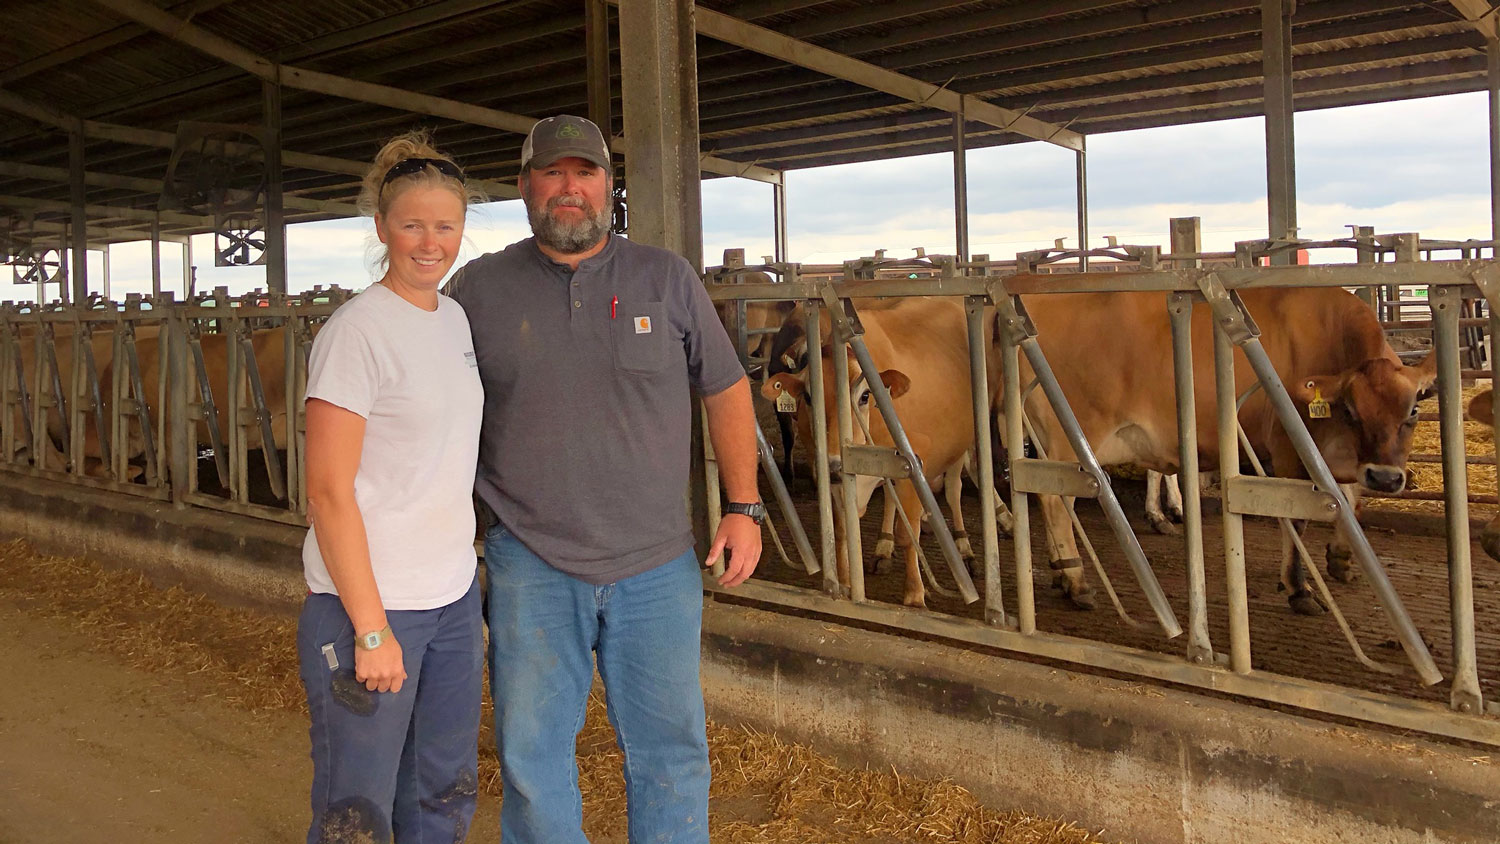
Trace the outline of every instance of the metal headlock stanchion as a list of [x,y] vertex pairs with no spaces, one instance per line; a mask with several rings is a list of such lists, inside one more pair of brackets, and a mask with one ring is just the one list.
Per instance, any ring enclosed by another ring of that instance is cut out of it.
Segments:
[[763,471],[772,488],[773,495],[786,520],[794,542],[808,574],[816,574],[820,568],[804,528],[799,519],[769,443],[758,423],[755,427],[760,462]]
[[274,495],[280,500],[288,499],[282,468],[273,435],[271,413],[268,406],[250,331],[243,322],[237,320],[232,330],[234,339],[239,343],[249,385],[253,408],[261,436],[263,461],[267,471],[269,484]]
[[[836,551],[836,536],[828,456],[830,452],[827,434],[826,387],[820,359],[822,345],[821,300],[809,299],[804,304],[804,323],[809,361],[820,363],[807,367],[807,384],[814,454],[824,457],[813,461],[819,513],[820,543],[820,556],[823,573],[823,590],[826,594],[838,596],[842,588],[838,578]],[[841,408],[840,417],[841,423],[845,412]]]
[[1392,627],[1424,685],[1431,685],[1443,679],[1431,655],[1358,523],[1348,502],[1331,473],[1258,338],[1259,331],[1239,297],[1226,289],[1216,273],[1210,272],[1198,277],[1199,288],[1213,312],[1216,324],[1224,331],[1228,339],[1244,353],[1261,384],[1277,416],[1313,481],[1333,498],[1337,505],[1337,518],[1351,544],[1354,556],[1369,580]]
[[[975,603],[979,597],[951,533],[922,470],[920,462],[896,413],[889,390],[878,375],[878,370],[862,338],[862,331],[857,320],[846,315],[843,305],[830,284],[822,287],[824,300],[840,336],[849,347],[866,376],[866,381],[898,452],[912,467],[911,479],[926,513],[925,521],[936,538],[965,603]],[[847,357],[835,350],[832,356],[837,371],[842,361],[844,374],[841,378],[841,436],[844,415],[853,415],[843,408],[849,387],[847,376]],[[850,579],[853,584],[859,571],[858,582],[863,586],[862,557],[855,558],[850,545]],[[851,509],[850,533],[858,534],[857,502]],[[843,484],[846,499],[852,503],[855,494],[854,484],[846,480]],[[850,439],[844,434],[844,443]]]
[[[224,438],[220,431],[218,414],[202,348],[201,332],[197,323],[190,319],[187,323],[187,345],[191,352],[199,390],[201,417],[207,423],[216,471],[221,485],[227,489],[232,490],[229,466],[225,450]],[[195,462],[197,454],[191,457]]]
[[974,427],[976,472],[980,496],[980,512],[985,590],[985,617],[992,623],[1003,625],[1007,622],[1003,599],[1003,590],[999,566],[999,540],[996,522],[997,501],[995,488],[991,428],[992,417],[987,354],[991,339],[985,336],[984,324],[986,297],[970,296],[965,298],[966,327],[970,360],[970,380]]
[[1031,367],[1077,458],[1079,467],[1097,484],[1096,494],[1107,521],[1135,574],[1137,581],[1168,639],[1182,634],[1182,628],[1113,491],[1107,475],[1098,462],[1036,338],[1036,332],[1020,299],[1009,294],[1000,279],[991,284],[991,299],[995,302],[1000,320],[1014,330],[1017,343]]

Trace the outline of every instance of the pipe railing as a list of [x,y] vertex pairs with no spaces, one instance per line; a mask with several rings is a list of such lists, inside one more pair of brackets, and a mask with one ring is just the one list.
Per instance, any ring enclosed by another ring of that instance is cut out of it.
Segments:
[[[1377,288],[1386,285],[1423,285],[1432,291],[1435,324],[1444,325],[1435,348],[1443,371],[1439,393],[1445,421],[1444,468],[1450,506],[1450,613],[1454,646],[1451,712],[1398,697],[1388,697],[1367,719],[1413,729],[1412,707],[1427,713],[1419,729],[1500,745],[1500,724],[1486,714],[1496,709],[1481,698],[1473,654],[1475,635],[1466,519],[1455,520],[1453,500],[1466,498],[1461,435],[1454,441],[1452,424],[1463,412],[1457,385],[1457,312],[1439,308],[1436,303],[1483,297],[1482,287],[1500,288],[1500,262],[1478,259],[1271,267],[1244,266],[1257,253],[1241,249],[1238,267],[1216,263],[1172,270],[1174,257],[1156,256],[1147,262],[1156,268],[1130,272],[991,275],[993,263],[949,264],[923,278],[883,278],[849,271],[842,280],[803,276],[797,264],[780,264],[775,284],[709,285],[716,302],[785,300],[833,310],[844,300],[869,297],[958,296],[992,305],[1069,292],[1144,291],[1160,293],[1174,325],[1174,359],[1179,424],[1192,427],[1191,352],[1185,329],[1192,302],[1207,303],[1215,314],[1215,380],[1220,386],[1220,470],[1226,480],[1239,473],[1237,426],[1221,424],[1238,416],[1232,356],[1244,353],[1335,520],[1340,522],[1395,637],[1406,652],[1410,676],[1425,686],[1443,678],[1416,625],[1364,535],[1256,337],[1257,332],[1237,294],[1244,289],[1305,287]],[[1012,541],[1015,613],[1000,602],[999,540],[984,536],[985,623],[869,602],[863,589],[840,593],[825,566],[824,597],[789,600],[784,587],[768,588],[759,598],[924,632],[939,628],[957,640],[992,643],[999,637],[1009,648],[1033,654],[1069,653],[1080,663],[1161,678],[1164,672],[1142,669],[1138,652],[1038,630],[1032,574],[1027,495],[1012,489],[1011,505],[1017,524]],[[1252,664],[1241,511],[1223,506],[1229,652],[1217,655],[1208,640],[1208,606],[1202,560],[1202,510],[1185,505],[1188,578],[1189,635],[1181,665],[1167,673],[1177,682],[1237,693],[1347,716],[1350,701],[1370,694],[1259,670]],[[1003,307],[995,334],[1002,366],[1001,421],[1008,443],[1021,442],[1022,359],[1033,372],[1047,370],[1043,344],[1026,350],[1027,331],[1019,324],[1006,324]],[[1260,515],[1306,518],[1307,498],[1284,495],[1247,477],[1236,485],[1256,490]],[[1138,586],[1151,604],[1171,610],[1164,597],[1153,600],[1151,565],[1143,559],[1135,568]],[[860,570],[858,530],[847,524],[851,578]],[[832,551],[831,507],[820,506],[825,561]],[[1093,475],[1088,442],[1078,441],[1081,471]],[[849,418],[848,391],[837,382],[839,419]],[[827,442],[812,445],[814,468],[826,464]],[[989,393],[976,390],[974,413],[988,412]],[[820,505],[839,494],[820,477]],[[847,355],[834,354],[835,381],[848,381],[838,365]],[[984,360],[969,331],[970,359]],[[1010,467],[1025,456],[1020,448],[1010,448]],[[898,409],[892,406],[887,427],[900,426]],[[1194,456],[1184,446],[1181,464],[1191,469]],[[877,365],[866,355],[856,355],[863,370]],[[1068,397],[1059,393],[1046,399],[1066,407]],[[1120,538],[1129,560],[1132,536]],[[1198,441],[1193,431],[1184,429],[1184,443]],[[1159,614],[1165,634],[1175,635],[1173,628]],[[812,397],[808,407],[821,411],[820,397]],[[981,383],[971,369],[971,388]],[[1082,434],[1071,421],[1069,435]],[[826,429],[815,419],[814,433]]]

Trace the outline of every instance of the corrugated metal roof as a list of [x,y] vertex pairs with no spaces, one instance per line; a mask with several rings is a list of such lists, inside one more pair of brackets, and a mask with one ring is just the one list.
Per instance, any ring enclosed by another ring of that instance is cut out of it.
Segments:
[[[699,5],[1086,133],[1260,114],[1260,3],[1256,0],[706,0]],[[523,114],[586,112],[583,2],[568,0],[149,0],[178,17],[251,51],[296,66]],[[133,23],[91,0],[12,0],[0,7],[0,90],[73,116],[142,129],[174,133],[180,120],[259,123],[263,86],[239,69]],[[785,169],[924,153],[948,148],[952,127],[947,114],[712,40],[699,38],[699,110],[704,150],[724,158]],[[1483,89],[1483,40],[1447,3],[1392,0],[1301,0],[1292,23],[1297,108],[1301,109]],[[418,124],[436,129],[439,141],[478,175],[509,181],[518,165],[519,135],[287,88],[283,93],[284,149],[364,161],[384,137]],[[59,130],[0,109],[0,163],[67,167],[66,138]],[[89,172],[160,180],[169,154],[163,149],[92,140],[85,149]],[[295,197],[347,201],[355,190],[353,176],[288,166],[285,185]],[[35,178],[0,176],[0,195],[66,201],[68,186]],[[152,209],[156,195],[120,187],[90,186],[89,203]],[[995,128],[971,123],[969,145],[975,148],[1026,140]],[[321,216],[294,210],[293,220]]]

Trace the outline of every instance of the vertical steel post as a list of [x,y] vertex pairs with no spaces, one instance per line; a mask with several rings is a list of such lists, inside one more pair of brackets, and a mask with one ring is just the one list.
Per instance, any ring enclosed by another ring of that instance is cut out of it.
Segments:
[[1428,288],[1428,298],[1433,320],[1434,353],[1438,355],[1438,386],[1440,401],[1440,431],[1447,531],[1453,678],[1450,699],[1452,708],[1467,713],[1483,713],[1483,705],[1477,672],[1474,605],[1468,508],[1468,491],[1463,420],[1464,407],[1458,353],[1461,292],[1458,288],[1434,286]]
[[159,213],[154,214],[151,226],[151,257],[152,297],[160,297],[162,293],[161,250],[161,239],[160,218]]
[[[1005,443],[1010,476],[1014,480],[1017,461],[1025,458],[1024,405],[1022,400],[1017,326],[1001,319],[996,327],[1001,339],[1001,359],[1004,383]],[[1015,558],[1018,628],[1022,634],[1030,635],[1036,632],[1036,619],[1028,495],[1012,485],[1010,505],[1014,519],[1013,544]],[[1012,307],[1006,313],[1015,313]]]
[[[1500,39],[1490,38],[1486,41],[1488,108],[1488,127],[1490,162],[1489,172],[1490,178],[1491,235],[1493,241],[1500,241]],[[1500,244],[1491,249],[1491,257],[1500,259]]]
[[[1205,564],[1199,474],[1195,376],[1191,345],[1191,314],[1195,297],[1190,294],[1178,292],[1170,295],[1168,305],[1171,316],[1179,437],[1179,484],[1182,493],[1184,536],[1189,586],[1189,628],[1188,659],[1198,663],[1212,663],[1213,653],[1208,631]],[[1201,253],[1201,218],[1183,217],[1169,220],[1170,251],[1176,256]],[[1176,258],[1176,269],[1201,267],[1201,258]]]
[[[1079,272],[1088,272],[1089,263],[1087,254],[1088,250],[1089,235],[1087,177],[1087,160],[1086,147],[1081,147],[1075,154],[1076,207],[1077,221],[1077,235],[1079,243]],[[1083,144],[1087,139],[1080,139]]]
[[[1376,255],[1374,249],[1374,227],[1355,225],[1351,227],[1356,246],[1356,262],[1361,265],[1373,265],[1376,261]],[[1377,319],[1384,319],[1379,306],[1381,287],[1363,286],[1357,289],[1357,295],[1376,311]]]
[[1234,348],[1226,332],[1216,324],[1213,331],[1222,519],[1225,551],[1225,567],[1230,645],[1230,666],[1236,673],[1247,674],[1252,670],[1243,516],[1227,507],[1227,497],[1222,491],[1228,489],[1233,478],[1239,475],[1239,445],[1237,437],[1237,398],[1234,371]]
[[[844,472],[841,481],[847,572],[851,601],[864,602],[863,560],[859,512],[855,476]],[[835,322],[833,328],[834,341],[830,350],[833,367],[836,395],[836,411],[840,448],[852,441],[853,433],[851,385],[849,379],[848,355],[845,348],[848,338]],[[819,366],[809,346],[809,366]]]
[[196,423],[191,419],[189,411],[189,386],[196,375],[189,359],[188,339],[185,323],[176,303],[170,305],[170,319],[164,320],[162,328],[169,353],[169,374],[166,380],[169,392],[168,406],[164,411],[167,419],[168,463],[172,500],[179,509],[187,507],[186,497],[193,489],[192,471],[196,460],[192,445],[196,442]]
[[983,565],[985,588],[985,618],[988,623],[1002,625],[1006,622],[999,565],[998,544],[999,540],[995,517],[997,501],[994,480],[994,460],[992,450],[990,393],[987,355],[989,343],[984,324],[986,296],[968,296],[965,300],[969,352],[977,479],[980,491],[980,523],[983,548]]
[[1189,629],[1187,657],[1196,664],[1213,663],[1213,654],[1208,630],[1206,586],[1199,477],[1195,390],[1191,338],[1191,323],[1194,295],[1186,292],[1173,292],[1168,297],[1173,354],[1179,450],[1179,482],[1182,493],[1184,534],[1188,583]]
[[836,596],[840,594],[836,555],[836,541],[829,468],[829,444],[827,434],[826,401],[826,388],[821,356],[822,341],[821,301],[809,298],[804,304],[804,320],[807,349],[807,400],[811,414],[811,424],[813,443],[813,466],[817,492],[820,535],[820,561],[822,566],[824,592]]
[[960,262],[968,261],[970,254],[969,221],[967,187],[967,171],[965,119],[961,96],[959,111],[953,115],[954,171],[954,191],[956,254]]
[[784,172],[779,174],[778,181],[772,185],[773,198],[774,258],[776,262],[783,263],[788,261],[789,248],[788,243],[788,217],[786,175]]
[[[1273,241],[1294,239],[1298,230],[1296,205],[1294,119],[1291,38],[1291,22],[1294,0],[1262,0],[1261,10],[1268,209],[1268,236]],[[1295,263],[1295,254],[1289,251],[1280,251],[1271,257],[1272,264]]]
[[282,115],[281,88],[278,80],[267,80],[262,83],[265,144],[265,161],[266,189],[264,199],[266,285],[268,292],[285,294],[287,287],[286,236],[283,197],[283,174],[281,158],[282,138]]
[[69,148],[72,250],[71,295],[67,285],[61,285],[60,294],[64,301],[78,303],[85,301],[88,295],[87,272],[87,225],[84,151],[85,139],[80,120],[78,125],[69,133]]
[[111,253],[110,244],[107,243],[102,246],[101,267],[101,294],[106,300],[111,299],[111,270],[110,261]]
[[182,242],[182,271],[183,277],[182,288],[184,300],[189,302],[194,295],[194,279],[192,235],[184,235]]

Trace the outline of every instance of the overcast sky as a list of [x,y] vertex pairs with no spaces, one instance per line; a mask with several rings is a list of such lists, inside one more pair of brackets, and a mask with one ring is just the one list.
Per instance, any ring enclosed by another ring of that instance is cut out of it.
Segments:
[[[1489,238],[1486,96],[1477,93],[1302,113],[1296,116],[1298,215],[1303,237],[1326,239],[1347,235],[1350,224],[1374,225],[1377,232],[1417,231],[1432,239]],[[1107,234],[1124,243],[1166,245],[1169,217],[1201,216],[1206,250],[1230,251],[1235,241],[1266,236],[1263,121],[1244,119],[1089,136],[1088,179],[1091,245],[1101,246]],[[836,262],[886,249],[891,256],[910,255],[915,247],[950,255],[954,250],[951,154],[792,171],[788,175],[790,260],[806,263]],[[1040,142],[969,152],[970,249],[999,259],[1051,244],[1059,236],[1076,246],[1073,152]],[[368,219],[293,225],[288,229],[289,287],[297,291],[318,284],[361,288],[373,280],[366,260],[373,237]],[[744,247],[750,261],[772,252],[771,190],[763,184],[725,177],[704,182],[705,262],[717,265],[725,247]],[[518,200],[473,208],[461,262],[530,234]],[[199,290],[224,284],[237,294],[265,284],[262,268],[213,268],[211,236],[199,236],[194,244]],[[151,289],[147,244],[123,244],[112,248],[112,294]],[[164,247],[163,279],[180,284],[181,264],[176,246]],[[97,278],[99,257],[91,259],[90,277]]]

